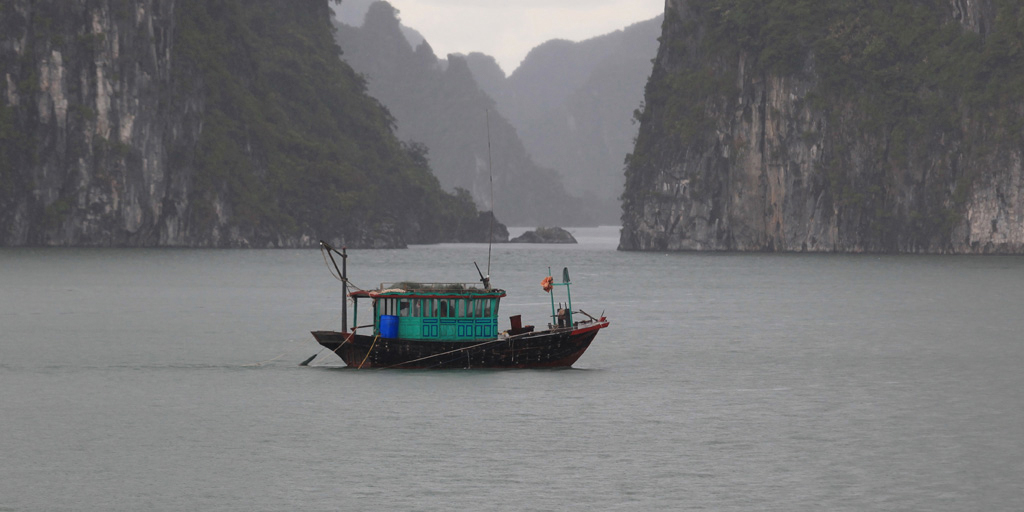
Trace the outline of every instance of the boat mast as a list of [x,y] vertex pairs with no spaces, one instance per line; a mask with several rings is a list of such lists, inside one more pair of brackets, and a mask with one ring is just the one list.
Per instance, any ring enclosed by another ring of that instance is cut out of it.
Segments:
[[491,142],[489,126],[489,109],[485,111],[488,151],[488,165],[489,175],[490,197],[490,205],[491,211],[489,227],[488,250],[487,277],[488,283],[490,276],[491,250],[493,240],[493,227],[495,215],[494,206],[493,183],[493,176],[491,150]]
[[[347,332],[347,302],[348,296],[347,263],[347,247],[343,247],[341,252],[339,252],[326,242],[321,239],[321,251],[326,250],[326,253],[334,267],[340,276],[343,286],[343,292],[342,323],[342,332]],[[337,253],[342,257],[343,261],[342,269],[339,270],[335,259],[332,253]]]
[[347,262],[347,247],[343,247],[341,253],[343,261],[342,266],[343,299],[342,312],[341,319],[342,317],[342,333],[347,332],[347,301],[348,297]]
[[[557,317],[554,298],[553,285],[550,292],[549,290],[549,295],[551,303],[551,316],[553,325],[557,325]],[[551,267],[548,267],[549,273],[549,277],[551,277]]]

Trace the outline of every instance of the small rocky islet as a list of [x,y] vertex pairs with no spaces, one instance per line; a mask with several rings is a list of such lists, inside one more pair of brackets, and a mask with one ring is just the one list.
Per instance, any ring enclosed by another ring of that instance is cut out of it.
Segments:
[[559,227],[538,227],[536,230],[528,231],[517,237],[511,239],[509,243],[559,244],[575,244],[578,242],[569,231]]

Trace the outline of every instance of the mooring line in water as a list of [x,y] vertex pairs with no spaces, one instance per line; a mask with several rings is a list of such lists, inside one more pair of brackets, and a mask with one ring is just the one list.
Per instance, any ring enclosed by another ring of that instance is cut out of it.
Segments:
[[285,352],[276,357],[272,359],[260,362],[241,365],[244,367],[258,367],[271,362],[278,360],[288,354]]
[[489,344],[498,342],[509,341],[506,339],[502,339],[498,339],[492,340],[468,347],[459,348],[450,351],[432,355],[412,360],[386,367],[385,369],[394,368],[417,362],[450,354],[458,352],[472,349]]
[[[268,363],[276,361],[288,355],[292,351],[285,351],[276,357],[271,359],[255,363],[245,364],[240,365],[243,367],[258,367]],[[292,339],[287,341],[295,343],[302,342],[305,340],[296,339]],[[307,363],[314,358],[311,358],[305,362]]]

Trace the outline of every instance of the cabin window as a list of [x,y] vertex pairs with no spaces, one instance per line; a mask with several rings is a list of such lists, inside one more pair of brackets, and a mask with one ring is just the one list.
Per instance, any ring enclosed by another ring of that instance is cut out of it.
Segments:
[[474,301],[475,305],[476,317],[482,317],[483,315],[483,302],[485,302],[481,299],[477,299]]
[[412,311],[411,316],[416,317],[421,317],[421,300],[417,299],[411,300],[412,306]]
[[460,299],[459,302],[460,304],[459,309],[460,313],[460,317],[469,318],[473,318],[473,309],[472,300],[468,299]]
[[401,299],[399,302],[399,316],[404,317],[410,317],[410,310],[409,301],[406,299]]
[[396,315],[398,310],[397,299],[382,299],[378,301],[379,309],[379,315]]
[[427,311],[425,315],[430,317],[435,318],[439,316],[438,311],[438,299],[427,299],[426,304],[427,302]]
[[439,305],[439,310],[438,317],[448,317],[448,303],[446,299],[441,299]]
[[489,317],[493,316],[492,313],[492,306],[493,300],[488,299],[484,301],[484,309],[483,316],[485,317]]

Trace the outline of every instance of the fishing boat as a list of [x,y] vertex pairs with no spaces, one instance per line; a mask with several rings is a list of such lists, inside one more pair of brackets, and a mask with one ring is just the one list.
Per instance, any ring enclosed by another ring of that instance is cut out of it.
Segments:
[[[538,330],[532,325],[523,325],[520,315],[510,316],[508,328],[499,331],[499,304],[506,295],[504,290],[491,287],[489,278],[477,269],[481,281],[470,283],[425,283],[413,282],[381,283],[377,289],[348,291],[347,253],[344,247],[340,252],[321,240],[321,250],[328,255],[343,285],[343,293],[353,301],[353,328],[348,328],[347,307],[342,307],[342,331],[313,331],[312,335],[322,346],[336,354],[350,367],[359,368],[432,369],[509,368],[570,368],[587,349],[599,331],[610,324],[603,314],[597,318],[572,307],[568,269],[563,269],[561,282],[557,282],[550,274],[541,281],[541,288],[551,295],[551,320],[544,329]],[[359,305],[368,301],[373,322],[358,327]],[[555,290],[564,289],[566,301],[556,304]],[[342,269],[338,268],[334,255],[342,257]]]

